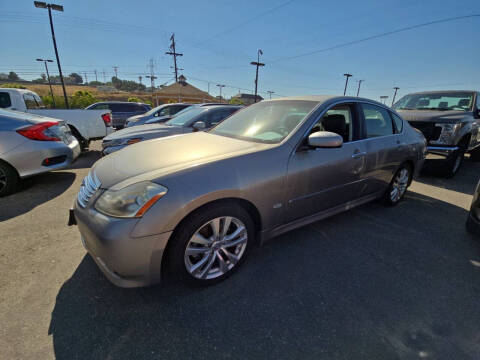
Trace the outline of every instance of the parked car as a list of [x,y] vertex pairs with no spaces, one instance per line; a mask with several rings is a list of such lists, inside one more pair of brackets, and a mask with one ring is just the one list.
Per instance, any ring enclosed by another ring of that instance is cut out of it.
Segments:
[[46,109],[40,97],[33,91],[23,89],[5,88],[0,88],[0,108],[31,113],[61,120],[69,126],[73,136],[77,139],[81,146],[82,150],[86,150],[91,140],[98,140],[113,132],[111,125],[111,111],[107,109],[88,111],[80,109]]
[[474,161],[480,161],[480,93],[472,91],[434,91],[409,94],[402,98],[393,106],[404,119],[424,134],[428,142],[428,154],[427,159],[440,159],[445,160],[444,165],[445,174],[450,177],[454,176],[461,167],[465,152],[470,152],[470,158]]
[[52,170],[57,170],[67,166],[79,156],[80,146],[77,140],[72,135],[69,127],[61,120],[15,111],[0,109],[0,197],[8,195],[15,191],[19,183],[20,179]]
[[474,193],[472,202],[469,214],[467,221],[467,228],[470,232],[475,234],[480,235],[480,180],[477,185]]
[[102,143],[102,154],[107,155],[132,144],[147,140],[208,129],[217,124],[241,108],[240,106],[218,105],[217,106],[199,107],[192,107],[185,110],[185,112],[175,117],[163,124],[149,124],[127,128],[116,132],[105,138]]
[[143,114],[148,111],[151,110],[151,106],[147,104],[134,102],[109,101],[107,102],[100,102],[90,105],[85,109],[92,110],[96,110],[100,109],[109,110],[112,112],[112,126],[116,129],[120,129],[124,128],[126,120],[131,117],[137,115]]
[[199,132],[142,142],[103,158],[94,165],[84,181],[70,214],[70,224],[77,222],[83,244],[107,277],[117,285],[125,287],[144,286],[161,281],[162,264],[169,275],[199,284],[211,284],[228,276],[242,264],[252,247],[282,233],[338,213],[380,197],[389,205],[395,205],[401,200],[413,177],[421,167],[424,160],[426,143],[422,134],[415,130],[394,111],[375,101],[353,97],[305,96],[263,101],[240,110],[207,132]]
[[164,104],[154,108],[147,112],[143,114],[137,115],[130,117],[126,120],[125,127],[129,127],[133,126],[142,125],[148,120],[156,120],[159,122],[164,122],[171,118],[172,116],[185,109],[191,106],[193,104],[183,103],[177,103],[173,104]]

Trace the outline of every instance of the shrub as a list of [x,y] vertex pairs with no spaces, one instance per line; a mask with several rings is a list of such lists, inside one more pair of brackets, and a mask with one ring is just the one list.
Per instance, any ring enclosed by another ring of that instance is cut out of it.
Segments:
[[136,97],[129,97],[127,101],[130,102],[142,102],[142,100],[140,98]]
[[71,96],[69,100],[70,106],[72,108],[78,108],[82,109],[96,102],[97,102],[97,100],[89,91],[79,90],[78,90]]
[[0,87],[7,88],[11,88],[26,89],[26,87],[19,84],[13,83],[4,83],[3,85],[2,83]]

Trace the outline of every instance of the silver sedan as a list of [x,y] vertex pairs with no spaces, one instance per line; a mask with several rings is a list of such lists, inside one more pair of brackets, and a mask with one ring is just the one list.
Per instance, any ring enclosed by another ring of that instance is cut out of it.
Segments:
[[20,179],[45,172],[60,169],[67,166],[80,155],[80,146],[78,142],[72,135],[69,128],[63,121],[26,113],[0,109],[0,197],[7,195],[15,191]]
[[194,283],[206,285],[222,280],[234,272],[243,263],[252,247],[282,233],[380,198],[389,206],[398,204],[425,160],[426,139],[391,109],[377,102],[361,98],[322,96],[306,96],[263,101],[240,110],[208,132],[197,132],[137,143],[97,161],[84,181],[70,215],[70,224],[77,223],[83,244],[101,269],[112,282],[123,287],[144,286],[161,281],[161,270],[167,270],[167,274]]

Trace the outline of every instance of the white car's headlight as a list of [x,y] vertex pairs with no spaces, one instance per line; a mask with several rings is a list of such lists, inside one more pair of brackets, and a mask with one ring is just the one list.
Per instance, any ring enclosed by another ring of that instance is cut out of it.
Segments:
[[166,187],[147,181],[133,184],[119,190],[107,190],[99,197],[95,204],[95,207],[98,211],[110,216],[119,217],[141,217],[155,202],[166,194],[168,190]]
[[434,125],[441,127],[442,129],[441,133],[438,140],[437,141],[444,144],[451,144],[457,130],[461,125],[462,124],[452,124],[438,123]]

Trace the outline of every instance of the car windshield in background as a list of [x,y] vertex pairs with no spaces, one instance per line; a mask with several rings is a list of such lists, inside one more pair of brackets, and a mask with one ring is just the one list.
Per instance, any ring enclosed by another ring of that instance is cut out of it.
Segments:
[[193,109],[189,109],[183,113],[182,114],[178,113],[175,117],[165,123],[166,125],[171,126],[181,126],[179,127],[186,125],[194,118],[206,110],[205,108],[195,108]]
[[307,115],[318,103],[314,101],[288,100],[280,101],[264,101],[253,105],[237,112],[211,130],[210,132],[214,134],[232,137],[252,141],[270,143],[279,143],[289,135],[297,125],[303,121]]
[[407,95],[400,99],[393,107],[395,110],[434,110],[445,111],[450,110],[471,111],[473,104],[473,93],[469,92],[457,92],[453,93],[433,93],[413,94]]
[[163,107],[164,107],[164,105],[160,105],[160,106],[154,108],[148,111],[144,114],[143,115],[149,116],[154,114]]

